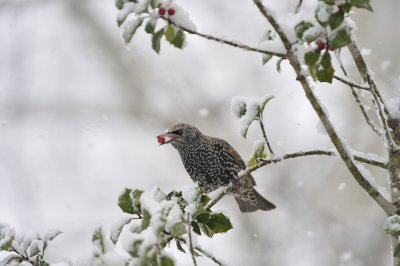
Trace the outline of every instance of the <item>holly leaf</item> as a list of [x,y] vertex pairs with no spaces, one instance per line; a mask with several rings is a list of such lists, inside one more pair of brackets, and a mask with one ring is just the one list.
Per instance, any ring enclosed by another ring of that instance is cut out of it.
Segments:
[[143,208],[142,215],[143,213],[142,220],[141,229],[144,230],[148,228],[150,224],[151,216],[150,212],[148,210],[144,209]]
[[118,201],[118,205],[121,209],[123,212],[131,214],[137,214],[137,212],[135,212],[135,210],[133,206],[133,201],[131,196],[132,190],[133,189],[125,188],[125,190],[121,194],[119,197]]
[[139,17],[136,17],[127,21],[126,20],[125,26],[123,30],[123,38],[126,44],[130,42],[134,35],[136,31],[141,25],[143,21],[143,18]]
[[265,65],[273,56],[274,55],[268,54],[263,54],[262,60],[262,64]]
[[355,6],[359,8],[363,8],[369,10],[369,11],[373,11],[373,10],[370,4],[370,0],[351,0],[350,3],[353,6]]
[[[161,266],[173,266],[175,265],[174,260],[170,257],[166,255],[163,255],[161,258]],[[153,265],[158,265],[156,264],[150,264]]]
[[145,32],[150,33],[148,34],[152,34],[154,33],[157,22],[157,19],[156,18],[152,18],[148,20],[145,26]]
[[335,70],[331,67],[329,68],[324,68],[320,70],[317,71],[317,79],[321,82],[333,83],[332,82],[334,71]]
[[200,223],[207,224],[210,218],[210,213],[208,212],[204,212],[202,213],[198,215],[197,214],[196,221]]
[[174,28],[171,24],[167,26],[165,32],[164,30],[164,35],[167,41],[171,43],[172,43],[173,40],[175,36],[175,30]]
[[96,255],[100,256],[100,254],[105,254],[105,247],[104,238],[103,229],[100,227],[96,229],[95,230],[92,236],[92,243],[97,247],[100,252],[101,253]]
[[400,257],[400,244],[397,244],[395,248],[393,253],[393,257]]
[[230,221],[228,217],[227,217],[222,213],[215,213],[211,214],[210,218],[207,224],[208,227],[215,233],[223,233],[233,228]]
[[193,231],[194,232],[198,234],[199,235],[201,235],[201,233],[200,229],[199,224],[193,221],[191,223]]
[[296,25],[294,29],[296,33],[296,37],[301,40],[303,37],[304,32],[310,28],[313,27],[313,23],[306,21],[302,21]]
[[331,15],[328,20],[328,23],[331,29],[333,30],[340,26],[344,20],[344,12],[340,11]]
[[276,68],[279,73],[281,72],[281,64],[283,60],[283,58],[281,58],[277,61],[276,66]]
[[184,253],[186,253],[186,252],[183,248],[179,240],[177,239],[179,238],[175,238],[176,245],[178,250],[179,250]]
[[152,41],[152,47],[155,52],[158,53],[160,52],[160,42],[162,37],[164,33],[164,28],[163,28],[158,31],[154,33],[153,32]]
[[333,49],[337,49],[346,46],[352,42],[351,38],[348,32],[344,29],[341,29],[343,30],[338,31],[332,40],[331,45]]
[[176,34],[174,39],[172,40],[172,44],[176,47],[182,49],[184,44],[185,38],[185,34],[182,30],[178,30],[178,32]]
[[186,233],[187,232],[186,227],[184,222],[179,222],[172,225],[170,230],[171,236],[176,237],[180,236]]
[[316,50],[307,52],[305,55],[304,60],[305,58],[305,63],[309,66],[315,65],[316,64],[320,57],[320,52],[317,48]]

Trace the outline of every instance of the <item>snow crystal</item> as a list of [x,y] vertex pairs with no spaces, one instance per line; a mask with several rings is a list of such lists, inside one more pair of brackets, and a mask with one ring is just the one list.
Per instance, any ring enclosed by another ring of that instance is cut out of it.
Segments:
[[387,103],[387,107],[389,112],[394,119],[400,119],[400,98],[391,98]]
[[234,115],[238,118],[240,118],[242,115],[244,109],[245,111],[246,105],[246,98],[237,96],[236,96],[232,98],[231,105],[231,110]]
[[340,191],[344,190],[347,185],[345,182],[341,182],[338,186],[337,189]]
[[362,48],[360,52],[362,56],[367,56],[371,54],[372,50],[369,48]]
[[392,64],[392,62],[388,60],[385,60],[381,62],[380,67],[382,71],[387,71],[388,69]]
[[209,114],[209,110],[206,108],[202,108],[197,111],[198,116],[203,117],[207,117]]
[[352,259],[353,255],[352,251],[345,251],[347,252],[342,252],[344,253],[340,254],[339,260],[342,262],[346,262]]

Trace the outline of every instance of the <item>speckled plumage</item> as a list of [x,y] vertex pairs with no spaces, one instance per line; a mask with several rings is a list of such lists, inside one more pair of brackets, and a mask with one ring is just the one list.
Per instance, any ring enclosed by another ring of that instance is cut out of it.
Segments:
[[245,163],[236,151],[224,140],[204,135],[196,128],[187,124],[180,123],[172,127],[166,135],[170,134],[174,138],[170,143],[178,150],[185,168],[192,180],[207,192],[215,190],[222,186],[225,186],[232,182],[234,186],[235,194],[235,198],[242,212],[251,212],[259,209],[264,210],[269,210],[275,208],[275,205],[263,198],[254,188],[255,183],[254,178],[249,174],[247,178],[239,180],[237,177],[239,172],[247,167]]

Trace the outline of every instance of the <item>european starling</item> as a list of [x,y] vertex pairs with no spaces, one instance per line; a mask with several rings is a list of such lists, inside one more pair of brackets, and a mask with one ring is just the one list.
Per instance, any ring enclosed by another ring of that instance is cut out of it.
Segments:
[[244,161],[236,151],[224,140],[204,135],[196,127],[183,123],[179,123],[170,128],[167,133],[162,134],[158,136],[159,144],[164,144],[171,143],[174,148],[178,150],[185,168],[192,180],[207,193],[215,190],[222,186],[226,186],[232,181],[235,200],[242,212],[252,212],[260,209],[265,211],[277,208],[274,204],[268,201],[257,192],[254,187],[256,184],[254,179],[250,174],[244,178],[238,179],[238,173],[246,168]]

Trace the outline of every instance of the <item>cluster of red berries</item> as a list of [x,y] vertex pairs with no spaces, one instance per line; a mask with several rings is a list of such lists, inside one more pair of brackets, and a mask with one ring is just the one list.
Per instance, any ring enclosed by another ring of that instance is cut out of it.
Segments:
[[320,51],[327,49],[330,51],[334,51],[334,49],[331,45],[326,43],[326,41],[322,39],[319,39],[316,41],[317,49]]
[[173,16],[175,13],[176,12],[175,9],[171,8],[166,9],[161,7],[160,7],[158,11],[158,12],[160,16],[164,16],[167,12],[169,16]]

